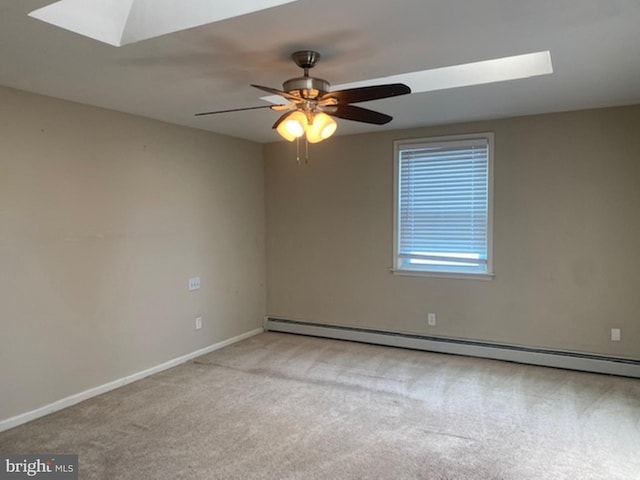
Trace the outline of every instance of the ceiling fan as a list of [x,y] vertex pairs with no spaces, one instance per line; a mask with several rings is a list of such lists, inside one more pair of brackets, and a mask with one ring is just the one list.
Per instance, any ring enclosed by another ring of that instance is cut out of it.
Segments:
[[288,103],[196,113],[200,116],[256,109],[267,108],[278,111],[286,111],[272,126],[286,140],[291,141],[306,136],[307,143],[317,143],[329,137],[335,132],[337,125],[333,117],[359,122],[381,125],[391,122],[392,116],[353,105],[352,104],[412,93],[407,85],[401,83],[367,86],[330,92],[330,82],[309,75],[309,70],[315,66],[321,57],[317,51],[303,50],[294,52],[290,57],[304,71],[303,76],[284,81],[282,90],[253,84],[251,86],[272,94],[282,96]]

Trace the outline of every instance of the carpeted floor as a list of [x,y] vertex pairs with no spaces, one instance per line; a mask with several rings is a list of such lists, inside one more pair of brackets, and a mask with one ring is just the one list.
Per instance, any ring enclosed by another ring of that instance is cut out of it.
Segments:
[[616,479],[625,480],[640,479],[640,380],[568,371],[276,333],[265,333],[4,433],[0,433],[0,453],[79,453],[80,479],[492,479]]

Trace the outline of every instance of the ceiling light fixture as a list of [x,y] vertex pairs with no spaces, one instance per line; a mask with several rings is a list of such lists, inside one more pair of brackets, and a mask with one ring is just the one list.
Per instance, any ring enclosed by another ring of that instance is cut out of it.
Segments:
[[325,113],[316,113],[306,114],[299,109],[290,113],[277,127],[277,131],[285,140],[292,141],[306,135],[306,140],[310,143],[317,143],[328,138],[334,134],[337,128],[337,124],[334,119]]
[[300,139],[305,136],[305,163],[308,163],[309,154],[308,147],[308,143],[317,143],[328,138],[334,134],[337,128],[337,123],[332,117],[323,112],[304,112],[301,110],[296,110],[291,112],[281,120],[276,130],[285,140],[292,142],[296,139],[296,162],[300,165]]

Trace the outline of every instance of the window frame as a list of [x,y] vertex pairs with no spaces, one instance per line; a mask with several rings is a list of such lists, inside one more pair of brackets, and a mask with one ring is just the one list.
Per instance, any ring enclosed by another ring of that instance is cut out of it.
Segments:
[[[494,177],[494,132],[479,132],[477,133],[448,135],[397,140],[393,142],[394,153],[393,176],[393,259],[391,271],[396,275],[427,277],[458,278],[468,279],[491,280],[495,275],[493,268],[493,213],[494,207],[493,203]],[[487,255],[486,272],[454,272],[442,270],[438,270],[432,266],[428,269],[412,269],[402,268],[399,257],[400,211],[400,201],[399,197],[400,189],[399,183],[400,179],[400,153],[403,147],[441,143],[472,141],[480,138],[486,140],[488,146],[487,187]]]

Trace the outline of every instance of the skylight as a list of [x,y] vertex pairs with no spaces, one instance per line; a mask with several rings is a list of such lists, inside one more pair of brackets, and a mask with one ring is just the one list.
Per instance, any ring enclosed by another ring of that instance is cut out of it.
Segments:
[[174,32],[207,24],[293,2],[298,0],[219,0],[214,2],[207,0],[61,0],[31,12],[29,16],[54,25],[114,46],[119,46]]

